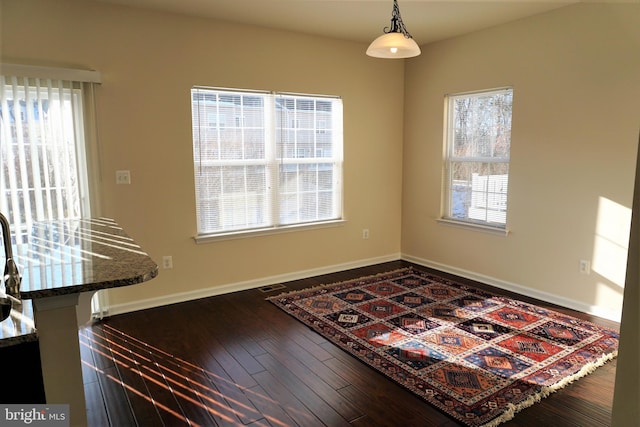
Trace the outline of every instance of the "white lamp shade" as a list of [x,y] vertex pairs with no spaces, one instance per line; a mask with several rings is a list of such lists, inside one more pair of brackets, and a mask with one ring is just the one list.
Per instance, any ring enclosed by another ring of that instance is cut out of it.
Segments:
[[381,35],[371,43],[366,52],[368,56],[380,58],[408,58],[420,55],[421,51],[418,45],[412,38],[408,38],[399,32],[392,32]]

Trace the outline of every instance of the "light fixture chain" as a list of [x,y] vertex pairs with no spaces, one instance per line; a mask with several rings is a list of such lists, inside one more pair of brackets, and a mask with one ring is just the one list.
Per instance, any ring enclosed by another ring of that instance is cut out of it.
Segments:
[[401,33],[407,38],[412,38],[411,34],[407,30],[402,20],[397,0],[393,0],[393,5],[391,23],[391,27],[385,27],[383,30],[384,33]]

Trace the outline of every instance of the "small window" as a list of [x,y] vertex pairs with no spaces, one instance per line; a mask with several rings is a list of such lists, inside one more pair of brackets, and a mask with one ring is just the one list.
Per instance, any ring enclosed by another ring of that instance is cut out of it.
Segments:
[[510,153],[513,88],[506,88],[496,90],[450,95],[446,97],[446,105],[447,117],[445,133],[446,137],[444,199],[443,218],[448,220],[505,229],[507,217],[507,197]]
[[[251,231],[273,230],[285,226],[320,223],[342,219],[342,105],[341,98],[334,97],[196,87],[191,90],[194,164],[198,237],[204,237]],[[228,128],[228,122],[235,124]]]

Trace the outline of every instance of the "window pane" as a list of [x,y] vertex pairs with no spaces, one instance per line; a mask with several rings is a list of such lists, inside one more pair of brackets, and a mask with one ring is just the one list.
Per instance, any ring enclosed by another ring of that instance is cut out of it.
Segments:
[[266,168],[262,166],[211,166],[202,169],[196,181],[197,203],[197,209],[199,213],[199,228],[213,231],[234,230],[266,226],[268,218],[266,176]]
[[451,217],[457,219],[504,224],[506,220],[508,177],[508,163],[451,162]]
[[334,168],[332,164],[319,163],[317,164],[289,164],[281,166],[280,177],[280,199],[285,207],[281,212],[280,219],[282,224],[332,219],[336,219],[336,208],[333,197]]
[[502,93],[479,94],[454,97],[452,100],[453,104],[453,116],[451,133],[453,133],[453,157],[485,157],[508,158],[510,147],[512,99],[512,91],[500,92]]

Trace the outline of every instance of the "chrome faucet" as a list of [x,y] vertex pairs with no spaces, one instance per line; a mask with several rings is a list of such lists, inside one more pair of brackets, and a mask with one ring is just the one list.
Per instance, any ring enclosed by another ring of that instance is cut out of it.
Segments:
[[5,216],[0,213],[0,223],[2,230],[5,254],[4,282],[5,286],[5,291],[7,295],[12,297],[20,303],[20,288],[21,278],[16,264],[13,258],[10,229],[9,223]]

